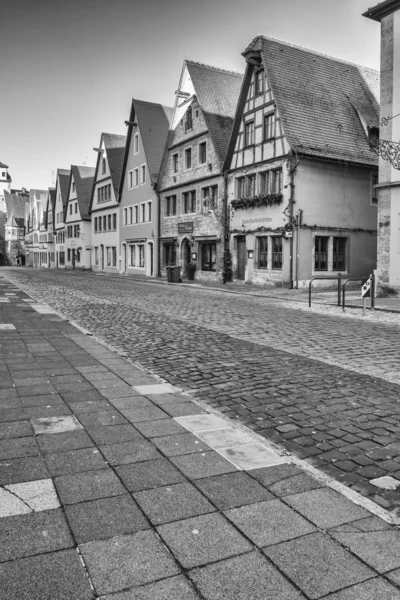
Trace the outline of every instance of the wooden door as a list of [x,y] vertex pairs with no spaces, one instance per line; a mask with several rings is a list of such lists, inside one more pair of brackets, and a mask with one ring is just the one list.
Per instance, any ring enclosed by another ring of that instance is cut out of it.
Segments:
[[238,238],[237,241],[237,279],[243,280],[245,279],[246,257],[246,243],[245,238]]

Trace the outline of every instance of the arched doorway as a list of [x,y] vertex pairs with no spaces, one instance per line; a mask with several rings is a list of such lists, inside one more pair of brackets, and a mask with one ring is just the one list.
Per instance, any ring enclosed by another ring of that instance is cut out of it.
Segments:
[[147,252],[146,271],[146,275],[152,277],[154,276],[154,245],[152,241],[148,241],[150,242],[147,242]]
[[186,277],[187,275],[187,264],[191,262],[191,245],[188,239],[184,238],[182,242],[181,249],[182,274]]

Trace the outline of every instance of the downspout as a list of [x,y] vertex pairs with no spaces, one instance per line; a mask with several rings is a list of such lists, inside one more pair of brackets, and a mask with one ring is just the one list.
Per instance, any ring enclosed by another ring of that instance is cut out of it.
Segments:
[[[294,150],[290,150],[288,159],[290,172],[290,182],[289,184],[291,192],[290,191],[289,206],[289,222],[294,225],[294,215],[295,193],[295,185],[294,181],[295,177],[295,172],[298,166],[299,162],[298,156],[296,154]],[[294,289],[294,279],[293,275],[294,259],[293,253],[294,249],[294,240],[293,235],[290,239],[290,289]],[[296,266],[297,264],[297,254],[296,256]],[[299,273],[296,273],[297,278]]]
[[229,279],[230,281],[229,271],[231,268],[229,253],[230,247],[229,248],[230,236],[230,223],[228,217],[228,171],[223,171],[224,185],[223,208],[223,230],[224,242],[223,246],[224,250],[223,263],[223,284],[226,284]]
[[157,185],[154,183],[153,188],[157,197],[158,210],[157,231],[157,277],[161,277],[161,245],[160,241],[161,229],[161,208],[160,195],[157,189]]

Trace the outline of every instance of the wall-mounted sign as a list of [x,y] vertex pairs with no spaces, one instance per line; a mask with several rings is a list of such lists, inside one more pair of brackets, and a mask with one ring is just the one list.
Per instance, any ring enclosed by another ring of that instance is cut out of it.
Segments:
[[194,229],[194,223],[192,222],[181,222],[183,223],[178,223],[178,234],[192,233]]

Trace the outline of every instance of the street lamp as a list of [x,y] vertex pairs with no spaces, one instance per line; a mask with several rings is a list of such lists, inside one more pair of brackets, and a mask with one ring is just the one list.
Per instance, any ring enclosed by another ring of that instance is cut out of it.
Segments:
[[252,249],[248,249],[247,251],[248,257],[249,259],[253,259],[254,254],[254,250]]

